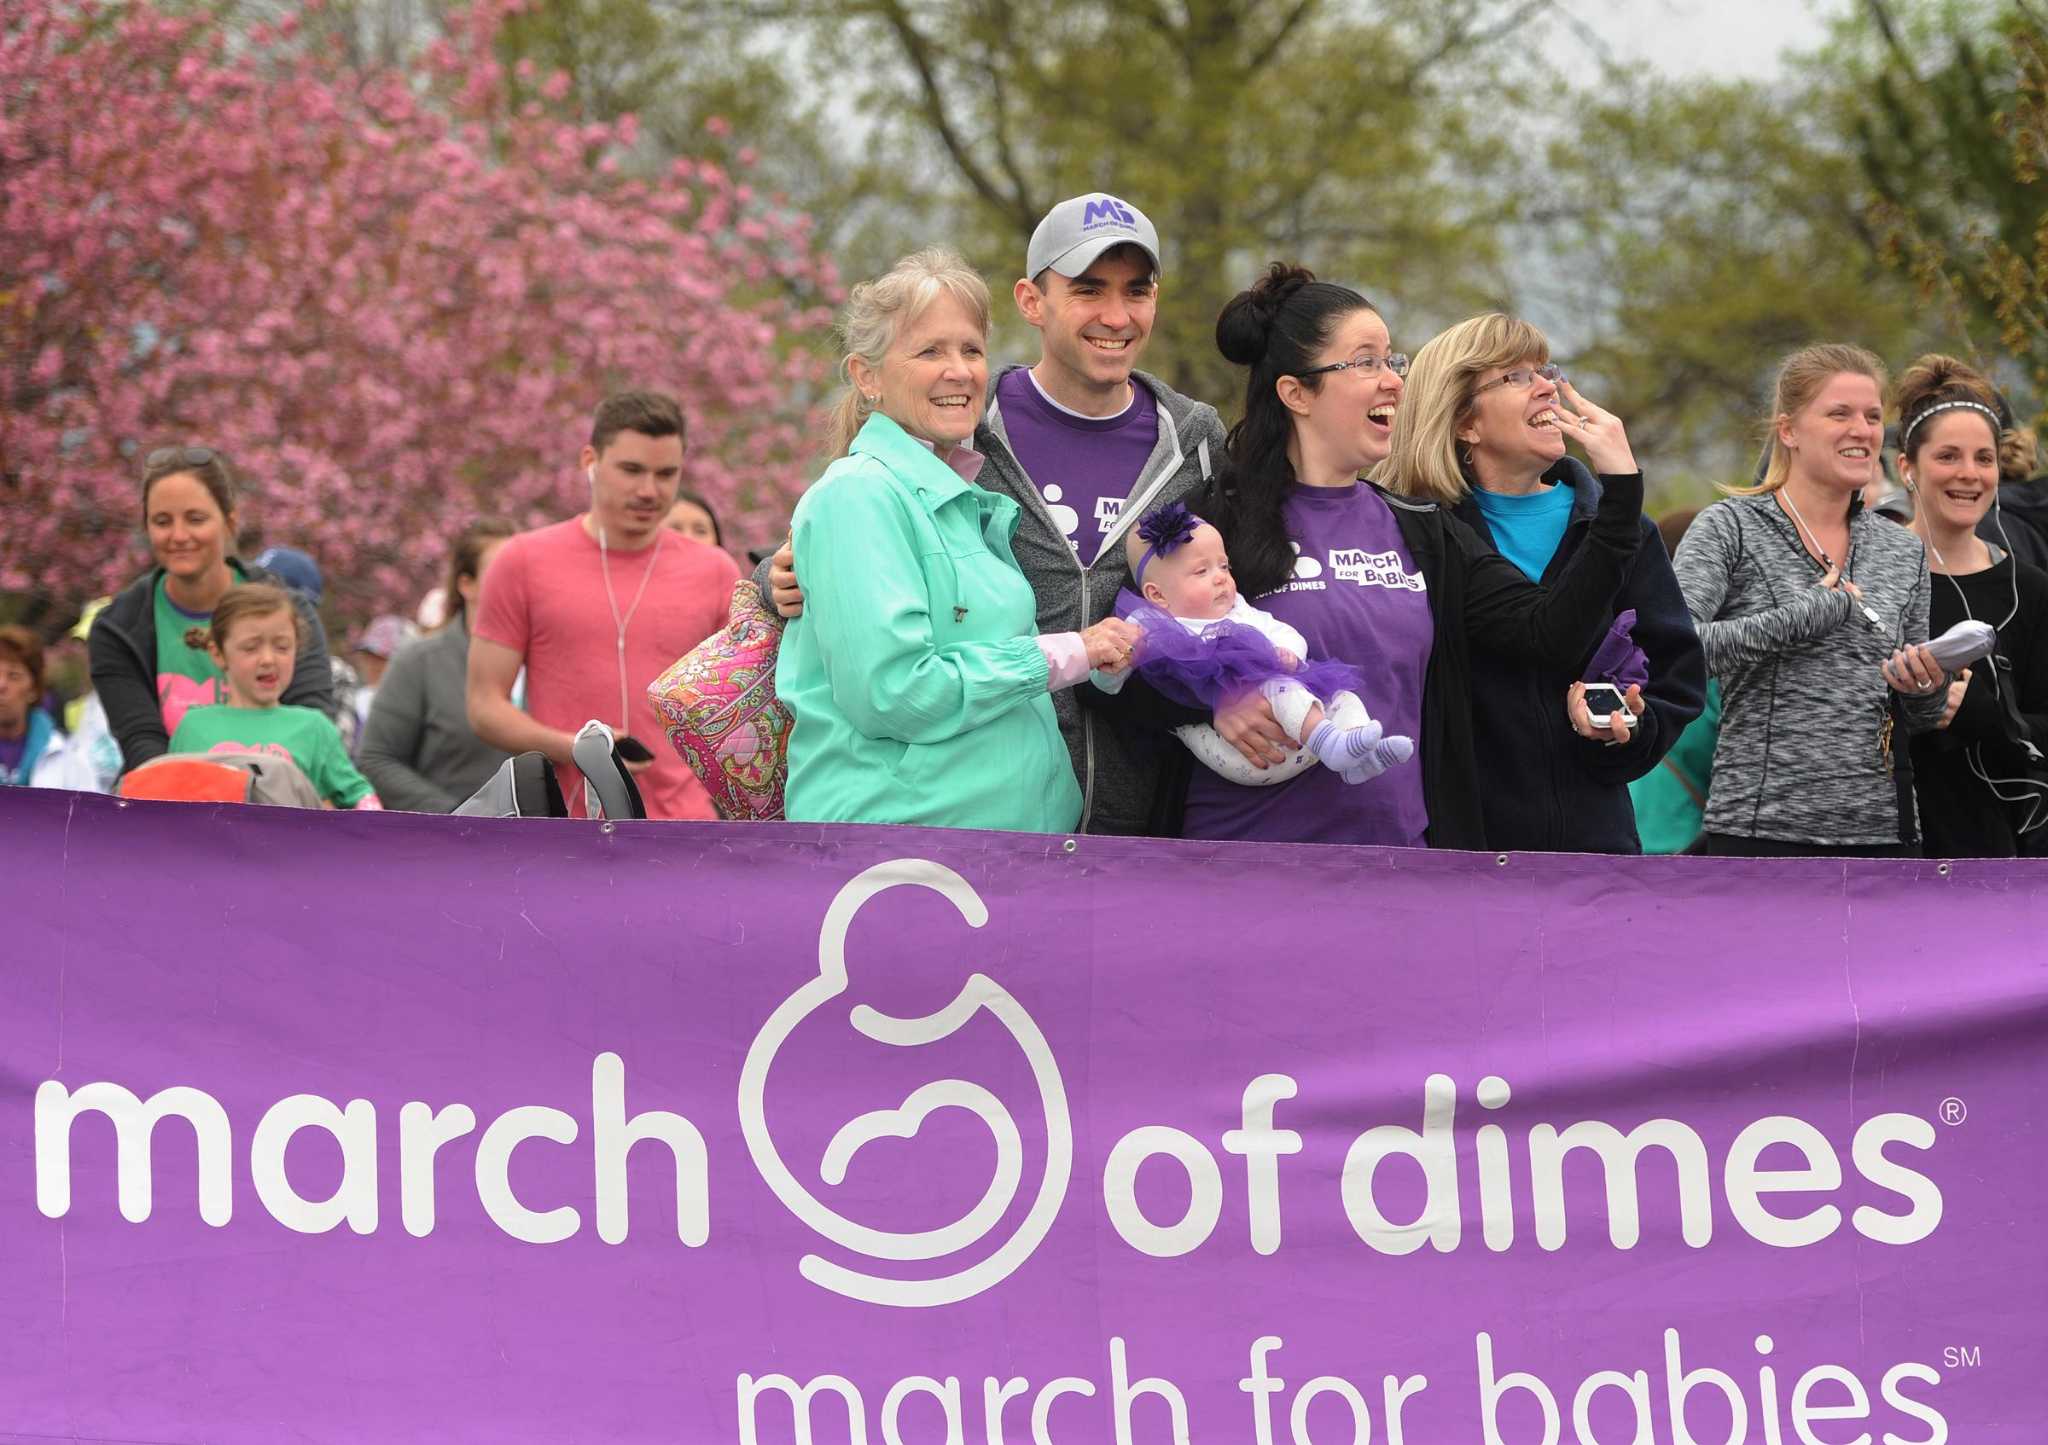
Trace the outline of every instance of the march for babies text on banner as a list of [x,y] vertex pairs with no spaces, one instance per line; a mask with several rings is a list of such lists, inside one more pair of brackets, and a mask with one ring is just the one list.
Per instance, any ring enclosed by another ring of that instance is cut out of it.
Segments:
[[2038,1442],[2048,1411],[2041,1081],[2048,1006],[2040,866],[1490,857],[771,825],[598,825],[325,816],[14,793],[0,810],[9,904],[0,1032],[0,1438],[189,1441],[1044,1442],[1477,1443]]

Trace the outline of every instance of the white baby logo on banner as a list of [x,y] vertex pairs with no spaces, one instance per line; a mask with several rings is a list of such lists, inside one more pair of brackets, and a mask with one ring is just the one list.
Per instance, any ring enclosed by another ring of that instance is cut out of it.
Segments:
[[[825,1184],[840,1184],[854,1155],[865,1145],[883,1138],[913,1139],[927,1117],[940,1108],[962,1108],[982,1119],[996,1144],[996,1170],[981,1200],[962,1217],[940,1228],[908,1233],[875,1229],[849,1220],[813,1195],[782,1160],[765,1117],[765,1081],[778,1052],[801,1022],[848,990],[844,944],[854,916],[871,897],[897,886],[927,887],[948,899],[972,928],[985,926],[989,912],[971,886],[955,871],[927,860],[901,859],[869,867],[840,890],[827,910],[819,941],[819,974],[780,1004],[753,1040],[741,1070],[738,1110],[746,1146],[763,1181],[799,1220],[825,1238],[870,1260],[937,1261],[975,1246],[998,1225],[1019,1192],[1025,1153],[1020,1131],[1007,1106],[980,1085],[949,1077],[913,1090],[897,1108],[865,1113],[842,1126],[828,1143],[818,1169]],[[936,1043],[955,1034],[985,1009],[1007,1030],[1024,1054],[1040,1093],[1046,1139],[1046,1172],[1028,1212],[1008,1239],[976,1263],[931,1280],[904,1280],[866,1274],[814,1255],[804,1255],[798,1271],[819,1286],[868,1303],[905,1307],[942,1306],[970,1298],[1004,1279],[1029,1257],[1049,1230],[1065,1196],[1072,1168],[1072,1131],[1064,1085],[1047,1039],[1027,1011],[1000,985],[977,971],[946,1006],[926,1016],[898,1019],[862,1003],[847,1010],[846,1020],[858,1033],[881,1044],[909,1048]]]
[[1320,577],[1324,570],[1322,564],[1312,556],[1303,554],[1299,542],[1290,542],[1289,545],[1296,554],[1293,570],[1293,577],[1304,580],[1312,580]]

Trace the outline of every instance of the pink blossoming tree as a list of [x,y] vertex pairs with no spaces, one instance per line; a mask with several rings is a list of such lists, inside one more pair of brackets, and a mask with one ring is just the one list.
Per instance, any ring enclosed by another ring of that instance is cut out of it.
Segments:
[[810,242],[809,223],[716,166],[683,158],[655,177],[633,175],[634,121],[578,126],[551,109],[568,82],[541,83],[542,100],[517,104],[490,42],[510,3],[482,0],[406,71],[354,72],[291,26],[232,33],[205,15],[71,0],[22,0],[0,32],[0,588],[70,605],[122,584],[145,566],[137,482],[143,453],[166,442],[211,444],[231,457],[248,484],[241,522],[319,558],[340,620],[411,607],[463,522],[487,512],[532,525],[574,514],[583,495],[574,455],[599,397],[623,386],[664,388],[680,396],[691,423],[686,484],[714,501],[737,543],[772,537],[817,458],[818,348],[837,282]]

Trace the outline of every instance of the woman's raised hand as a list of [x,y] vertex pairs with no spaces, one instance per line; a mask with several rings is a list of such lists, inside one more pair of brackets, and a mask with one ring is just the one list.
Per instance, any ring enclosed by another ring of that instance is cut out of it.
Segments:
[[1631,475],[1639,470],[1630,448],[1623,423],[1613,414],[1585,400],[1567,380],[1559,383],[1560,400],[1566,415],[1565,438],[1579,442],[1596,474]]

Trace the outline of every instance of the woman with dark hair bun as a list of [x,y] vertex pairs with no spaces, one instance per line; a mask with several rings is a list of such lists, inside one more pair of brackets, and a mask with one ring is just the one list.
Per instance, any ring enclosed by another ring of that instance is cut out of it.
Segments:
[[[1200,510],[1224,535],[1240,592],[1303,634],[1313,653],[1359,667],[1374,690],[1364,701],[1388,733],[1415,738],[1416,761],[1355,788],[1327,769],[1311,769],[1273,787],[1241,787],[1179,759],[1166,784],[1154,825],[1193,837],[1486,848],[1471,727],[1471,651],[1479,646],[1576,667],[1598,643],[1639,540],[1640,475],[1611,478],[1582,549],[1550,588],[1534,584],[1436,502],[1399,497],[1360,477],[1390,454],[1407,368],[1381,315],[1361,293],[1277,262],[1259,282],[1226,304],[1216,327],[1220,351],[1248,371],[1244,416],[1227,439],[1227,466]],[[1263,699],[1253,695],[1217,713],[1216,728],[1255,763],[1278,763],[1292,749]],[[1587,408],[1591,426],[1618,426],[1611,417]]]
[[1914,497],[1912,528],[1927,547],[1932,578],[1928,631],[1937,636],[1963,621],[1981,621],[1997,629],[1995,651],[1949,684],[1949,707],[1937,729],[1911,739],[1913,774],[1925,852],[1935,857],[2014,856],[2026,849],[2021,833],[2048,817],[2048,770],[2029,756],[2029,748],[2048,752],[2048,575],[1979,533],[1988,517],[1994,538],[2002,464],[2019,446],[2002,420],[1995,391],[1978,372],[1953,357],[1927,354],[1897,379],[1893,398],[1901,436],[1899,463],[1902,483]]

